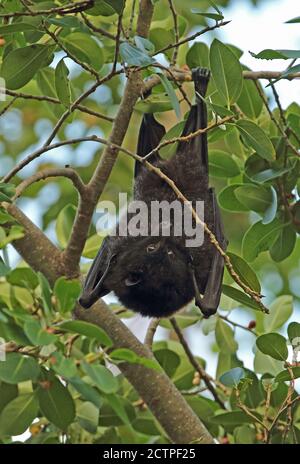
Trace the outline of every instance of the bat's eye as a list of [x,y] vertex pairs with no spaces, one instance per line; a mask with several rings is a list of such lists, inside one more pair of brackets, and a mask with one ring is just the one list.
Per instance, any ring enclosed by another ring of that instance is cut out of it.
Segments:
[[158,250],[160,246],[160,244],[158,241],[157,243],[149,244],[147,247],[147,251],[148,253],[152,253]]
[[141,273],[135,272],[131,273],[129,275],[125,280],[125,285],[128,286],[132,286],[136,285],[140,282],[142,277],[141,278]]

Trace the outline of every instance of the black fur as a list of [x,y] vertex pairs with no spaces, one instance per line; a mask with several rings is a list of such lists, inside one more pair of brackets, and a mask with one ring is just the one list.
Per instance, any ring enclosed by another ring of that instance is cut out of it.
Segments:
[[[83,293],[79,301],[83,307],[88,308],[99,298],[113,291],[125,306],[146,316],[159,317],[168,317],[194,299],[206,318],[216,312],[220,298],[224,264],[222,258],[206,236],[202,247],[185,247],[186,237],[150,237],[125,237],[119,236],[106,238],[95,259],[86,279]],[[150,162],[160,167],[165,174],[174,181],[177,186],[189,201],[205,200],[205,221],[216,235],[223,248],[226,248],[227,242],[223,234],[221,218],[213,189],[209,185],[207,138],[206,134],[202,134],[186,142],[181,142],[178,146],[176,154],[169,160],[162,160],[157,152],[151,156]],[[152,201],[172,201],[177,200],[176,194],[165,182],[154,173],[149,172],[145,166],[136,162],[135,171],[134,200],[142,200],[150,206]],[[182,134],[187,135],[207,125],[207,114],[206,105],[199,95],[205,96],[209,78],[209,71],[205,69],[195,69],[193,73],[196,95],[196,103],[191,109]],[[158,145],[165,132],[163,126],[156,121],[152,114],[145,114],[140,129],[137,152],[141,156],[145,156]]]

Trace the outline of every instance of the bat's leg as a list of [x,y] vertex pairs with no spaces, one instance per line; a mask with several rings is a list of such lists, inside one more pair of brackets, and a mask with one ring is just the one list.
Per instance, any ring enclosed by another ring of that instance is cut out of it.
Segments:
[[[207,89],[210,77],[210,71],[205,68],[195,68],[192,72],[196,96],[196,104],[192,106],[183,131],[182,136],[185,136],[197,131],[199,129],[207,128],[207,108],[204,99]],[[207,135],[208,134],[204,133],[193,138],[187,142],[180,142],[178,146],[177,153],[191,157],[197,162],[202,174],[207,177],[207,188],[208,186],[208,158]]]
[[[143,117],[139,132],[137,151],[137,154],[142,157],[144,157],[154,149],[160,142],[162,138],[165,134],[165,128],[154,118],[153,114],[145,113]],[[149,163],[153,163],[160,159],[158,153],[155,153],[148,158]],[[141,166],[141,162],[136,161],[135,166],[134,177],[138,176]]]
[[[215,247],[213,247],[213,255],[210,269],[203,297],[201,297],[198,287],[195,272],[193,269],[192,272],[193,281],[195,289],[195,304],[199,307],[206,318],[215,313],[218,307],[222,290],[222,283],[224,268],[224,259]],[[211,201],[211,206],[214,212],[214,232],[217,239],[223,250],[226,250],[228,242],[224,235],[222,221],[219,209],[213,188],[210,189]]]

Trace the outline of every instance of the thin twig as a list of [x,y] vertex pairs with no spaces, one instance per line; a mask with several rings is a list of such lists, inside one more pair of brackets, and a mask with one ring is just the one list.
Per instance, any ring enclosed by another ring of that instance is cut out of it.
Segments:
[[177,60],[178,52],[179,44],[178,46],[179,38],[178,23],[177,19],[177,15],[173,2],[173,0],[168,0],[169,6],[173,19],[174,26],[175,40],[176,44],[177,44],[174,48],[173,57],[172,55],[171,64],[174,65],[175,65]]
[[155,334],[160,322],[160,319],[158,318],[154,318],[150,323],[145,337],[144,343],[151,351]]
[[132,5],[131,11],[129,24],[128,31],[128,37],[130,37],[132,33],[133,29],[133,23],[135,15],[136,0],[133,0]]
[[77,13],[81,11],[87,10],[93,6],[94,0],[83,0],[85,1],[74,3],[70,3],[70,4],[47,9],[35,10],[30,9],[30,12],[27,8],[27,11],[16,11],[12,13],[0,13],[0,18],[16,18],[22,16],[33,16],[50,15],[55,13],[62,16],[73,13]]
[[233,326],[238,328],[242,329],[251,333],[255,336],[257,336],[257,333],[253,330],[247,327],[235,322],[231,320],[226,316],[223,316],[219,314],[219,317]]
[[81,13],[81,15],[86,25],[94,32],[102,35],[115,41],[116,40],[116,36],[113,34],[100,27],[96,26],[88,19],[84,13]]
[[150,158],[153,154],[157,152],[162,148],[170,144],[173,144],[179,142],[188,142],[199,135],[203,134],[214,128],[221,126],[230,121],[235,117],[233,116],[228,116],[215,122],[209,125],[205,128],[201,128],[194,132],[193,132],[186,136],[176,137],[162,142],[158,145],[146,155],[143,159],[146,160]]
[[74,169],[70,168],[50,168],[38,172],[33,175],[20,183],[16,189],[16,192],[13,198],[14,201],[21,196],[25,189],[34,183],[52,177],[65,177],[71,180],[81,196],[85,193],[86,186],[85,185],[78,174]]
[[[58,99],[44,95],[40,95],[26,94],[21,92],[17,92],[7,89],[5,89],[6,96],[7,95],[12,96],[16,98],[17,99],[26,99],[24,100],[31,99],[33,100],[49,102],[54,104],[61,105],[61,101]],[[83,105],[77,105],[75,109],[88,114],[89,114],[98,118],[106,120],[110,122],[114,122],[114,118],[108,116],[93,110]]]
[[17,97],[15,97],[1,110],[0,115],[0,117],[9,110],[17,99]]
[[93,6],[94,0],[85,0],[80,2],[68,4],[60,7],[56,7],[48,9],[32,10],[28,11],[20,11],[9,13],[1,13],[0,18],[12,18],[26,16],[31,16],[50,15],[55,13],[63,16],[68,14],[80,12],[90,8]]
[[214,30],[221,27],[225,26],[231,22],[232,21],[225,21],[223,22],[219,22],[217,23],[213,26],[209,26],[199,31],[194,34],[179,41],[175,43],[170,44],[162,48],[154,53],[153,56],[155,56],[161,53],[163,53],[173,48],[177,48],[182,45],[197,38],[198,37],[206,33]]
[[223,401],[222,401],[212,383],[213,379],[214,378],[210,377],[198,362],[191,351],[187,343],[179,326],[178,325],[175,317],[171,317],[170,321],[179,340],[191,364],[199,374],[201,379],[203,380],[207,388],[213,396],[216,402],[220,405],[222,409],[227,409]]

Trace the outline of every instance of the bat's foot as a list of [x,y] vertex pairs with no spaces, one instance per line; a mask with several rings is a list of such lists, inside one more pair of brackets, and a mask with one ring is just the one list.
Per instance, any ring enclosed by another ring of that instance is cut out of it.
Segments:
[[203,97],[205,96],[210,78],[210,70],[206,68],[202,68],[201,67],[197,68],[192,69],[192,76],[194,83],[195,87],[195,91],[201,95]]

